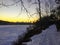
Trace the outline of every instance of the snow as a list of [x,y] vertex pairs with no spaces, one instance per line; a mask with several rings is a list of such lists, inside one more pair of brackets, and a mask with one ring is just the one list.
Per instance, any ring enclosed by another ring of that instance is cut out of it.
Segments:
[[[60,32],[57,32],[56,25],[54,25],[56,24],[52,25],[48,28],[47,29],[42,31],[42,33],[35,35],[31,37],[32,41],[28,42],[24,42],[25,44],[30,45],[60,45]],[[4,26],[0,26],[0,45],[11,45],[11,42],[16,40],[18,36],[19,35],[23,36],[23,34],[27,32],[26,29],[27,26],[28,28],[28,25],[2,25]]]
[[23,35],[26,31],[26,27],[28,27],[28,25],[0,25],[0,45],[11,45],[12,42],[16,40],[17,40],[17,39],[19,35]]
[[51,25],[50,27],[45,30],[43,30],[43,32],[37,35],[33,35],[35,36],[31,37],[32,41],[31,42],[27,42],[27,45],[60,45],[60,34],[59,36],[60,32],[58,34],[56,27],[56,25]]

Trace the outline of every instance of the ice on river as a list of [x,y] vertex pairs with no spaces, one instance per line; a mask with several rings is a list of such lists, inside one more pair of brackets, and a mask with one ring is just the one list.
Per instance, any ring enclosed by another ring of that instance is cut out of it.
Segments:
[[26,27],[28,27],[28,25],[0,25],[0,45],[11,45],[11,42],[17,39],[18,35],[21,35],[26,32]]

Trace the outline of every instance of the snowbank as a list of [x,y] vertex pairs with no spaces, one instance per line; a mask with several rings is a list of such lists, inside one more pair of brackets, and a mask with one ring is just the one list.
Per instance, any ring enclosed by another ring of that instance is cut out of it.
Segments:
[[38,35],[33,35],[35,36],[31,37],[32,41],[31,42],[27,42],[27,45],[59,45],[59,42],[58,44],[56,36],[57,32],[56,25],[51,25],[51,26]]

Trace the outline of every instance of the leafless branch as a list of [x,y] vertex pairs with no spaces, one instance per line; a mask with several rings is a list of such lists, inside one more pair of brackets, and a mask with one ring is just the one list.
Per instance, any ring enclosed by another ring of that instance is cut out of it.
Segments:
[[20,1],[20,0],[12,4],[8,5],[9,4],[4,4],[2,0],[2,4],[0,4],[1,5],[7,7],[15,5],[19,3]]
[[23,1],[21,0],[20,0],[21,2],[21,4],[26,12],[27,12],[27,15],[29,18],[32,17],[28,10],[27,9],[24,5]]
[[[17,18],[20,14],[21,16],[22,9],[23,8],[27,14],[27,15],[30,19],[31,16],[33,19],[33,15],[38,14],[36,13],[30,14],[29,10],[25,7],[23,0],[19,0],[17,1],[13,0],[14,3],[9,5],[10,4],[5,4],[4,5],[3,0],[2,1],[2,3],[0,5],[5,6],[3,7],[7,7],[15,5],[19,3],[21,4],[21,10],[19,11],[21,11],[18,15]],[[36,0],[35,1],[35,2],[31,4],[34,5],[32,4],[37,4]],[[28,0],[30,1],[32,0]]]

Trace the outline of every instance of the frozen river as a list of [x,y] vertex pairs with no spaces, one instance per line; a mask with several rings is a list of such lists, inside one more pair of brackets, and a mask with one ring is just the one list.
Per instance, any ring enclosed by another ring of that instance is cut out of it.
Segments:
[[0,25],[0,45],[11,45],[11,41],[12,42],[18,38],[18,35],[22,35],[25,31],[26,33],[26,27],[27,29],[28,25]]

